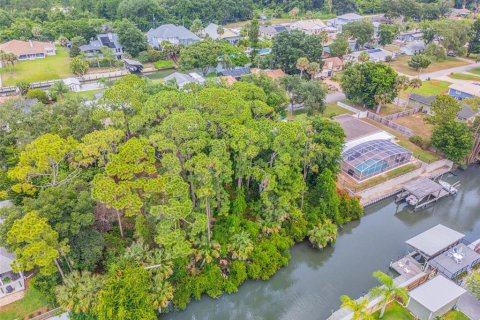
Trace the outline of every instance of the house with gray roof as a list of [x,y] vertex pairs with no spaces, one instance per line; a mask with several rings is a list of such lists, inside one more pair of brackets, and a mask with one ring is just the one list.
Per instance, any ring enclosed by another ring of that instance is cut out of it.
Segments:
[[107,33],[105,34],[99,34],[96,38],[92,38],[88,44],[80,46],[79,48],[82,53],[84,53],[87,58],[92,58],[101,53],[101,47],[107,47],[112,49],[114,55],[117,59],[121,59],[124,53],[123,48],[116,33]]
[[347,55],[345,59],[348,61],[358,62],[359,58],[363,51],[367,53],[369,57],[369,61],[374,62],[384,62],[388,60],[388,57],[392,58],[391,59],[395,58],[395,53],[381,48],[375,48],[377,49],[372,49],[353,52]]
[[358,14],[354,13],[349,13],[337,17],[328,21],[327,24],[336,28],[340,31],[342,30],[343,26],[349,23],[357,21],[364,19],[364,17]]
[[183,45],[187,46],[201,40],[198,36],[183,26],[178,26],[171,24],[165,24],[160,26],[155,29],[150,29],[147,33],[147,40],[150,45],[155,48],[159,49],[163,41],[167,41],[173,44],[178,45]]
[[280,33],[283,32],[289,31],[290,29],[288,26],[284,25],[272,25],[270,26],[260,26],[259,31],[259,35],[264,38],[271,39],[272,39]]
[[422,53],[425,50],[426,46],[424,41],[422,40],[418,40],[416,41],[415,41],[408,43],[400,48],[400,52],[407,55],[412,56],[416,54]]
[[178,72],[176,72],[168,76],[163,79],[166,82],[175,82],[178,86],[179,88],[183,88],[186,84],[191,83],[197,83],[202,84],[206,81],[205,80],[202,76],[197,73],[191,72],[193,73],[186,74]]
[[227,41],[232,44],[236,44],[239,40],[243,38],[240,34],[231,29],[223,27],[223,33],[221,34],[218,33],[219,27],[219,25],[212,23],[211,23],[201,31],[202,36],[207,37],[207,36],[212,39],[214,40],[218,40],[219,39]]
[[471,123],[474,121],[478,113],[473,111],[468,105],[463,105],[462,108],[457,115],[457,120],[464,122]]
[[429,96],[425,96],[420,94],[412,93],[409,98],[409,105],[415,108],[416,107],[422,107],[422,111],[425,113],[431,114],[431,105],[434,100],[435,100],[436,96],[434,95]]

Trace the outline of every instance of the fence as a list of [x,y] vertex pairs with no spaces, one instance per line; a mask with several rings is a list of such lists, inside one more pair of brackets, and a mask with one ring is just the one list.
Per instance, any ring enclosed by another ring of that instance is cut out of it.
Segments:
[[418,107],[411,109],[400,112],[385,116],[382,118],[389,120],[393,120],[401,117],[405,117],[419,112],[422,110],[422,107]]
[[396,131],[405,136],[410,137],[414,135],[413,131],[411,129],[398,124],[386,118],[373,113],[367,111],[367,118],[371,119],[392,129]]
[[350,111],[356,114],[357,113],[358,113],[362,110],[359,110],[353,107],[339,101],[337,103],[338,106]]
[[49,319],[54,316],[55,316],[62,312],[61,308],[58,308],[51,310],[47,312],[32,318],[30,319],[33,320],[44,320]]
[[5,96],[16,95],[17,89],[17,87],[15,86],[11,86],[7,87],[0,87],[0,96]]

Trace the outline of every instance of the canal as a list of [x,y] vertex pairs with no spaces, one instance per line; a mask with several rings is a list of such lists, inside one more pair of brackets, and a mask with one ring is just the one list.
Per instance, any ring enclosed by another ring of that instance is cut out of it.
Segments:
[[306,244],[297,245],[291,249],[292,257],[288,266],[280,270],[274,277],[267,281],[249,281],[240,287],[238,293],[230,295],[224,295],[216,299],[205,297],[198,301],[192,302],[185,311],[168,315],[165,319],[219,320],[232,319],[285,319],[306,320],[311,319],[320,320],[325,319],[340,306],[339,296],[343,294],[356,298],[367,292],[376,282],[371,276],[372,272],[379,270],[388,271],[389,262],[406,253],[404,241],[440,223],[466,234],[466,240],[470,242],[480,237],[480,168],[476,166],[464,171],[457,172],[455,176],[448,177],[448,181],[461,181],[460,190],[456,197],[444,198],[434,206],[421,211],[411,212],[402,204],[398,209],[391,198],[366,209],[365,215],[361,220],[344,225],[334,246],[322,251],[313,250]]

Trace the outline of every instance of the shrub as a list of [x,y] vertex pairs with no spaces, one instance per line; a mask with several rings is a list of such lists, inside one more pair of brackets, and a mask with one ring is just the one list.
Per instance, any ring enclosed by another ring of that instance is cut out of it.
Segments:
[[20,81],[16,83],[16,87],[17,86],[19,90],[21,95],[23,95],[27,94],[27,93],[30,88],[30,83],[24,81]]
[[37,99],[44,104],[47,104],[48,102],[48,96],[45,91],[44,91],[40,89],[32,89],[27,92],[26,97],[28,99]]
[[325,247],[330,244],[335,242],[337,237],[338,227],[329,220],[327,218],[323,223],[319,224],[312,229],[308,232],[309,240],[313,246],[320,249]]

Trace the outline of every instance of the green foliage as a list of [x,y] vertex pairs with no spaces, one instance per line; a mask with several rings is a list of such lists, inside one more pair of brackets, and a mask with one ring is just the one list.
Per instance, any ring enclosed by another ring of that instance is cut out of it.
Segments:
[[72,72],[73,73],[78,76],[81,76],[87,73],[89,66],[88,62],[83,58],[79,56],[77,56],[72,59],[70,63],[70,68]]
[[32,89],[27,92],[26,97],[28,99],[36,99],[42,103],[45,104],[47,104],[49,100],[47,95],[46,92],[40,89]]
[[338,228],[336,224],[332,223],[331,220],[326,219],[323,223],[319,224],[312,229],[308,233],[310,243],[315,247],[320,249],[326,247],[326,246],[335,242],[337,236],[337,232]]
[[125,52],[126,52],[135,57],[142,51],[147,48],[147,42],[145,36],[140,29],[135,26],[135,24],[128,20],[124,19],[116,22],[114,28],[115,31],[118,35],[119,40]]
[[449,159],[457,163],[463,163],[466,157],[471,151],[473,144],[473,137],[472,133],[466,124],[455,121],[448,122],[434,128],[432,135],[432,145],[444,154]]
[[467,286],[470,292],[478,299],[480,299],[480,272],[478,271],[473,271],[468,277],[466,281]]
[[424,53],[426,55],[432,59],[436,61],[442,61],[446,60],[447,56],[447,52],[446,52],[445,48],[442,47],[434,43],[431,43],[426,46]]
[[380,40],[379,39],[379,44],[383,45],[387,45],[392,43],[398,35],[399,33],[399,28],[397,25],[393,24],[382,24],[384,23],[380,24],[378,33]]
[[408,66],[418,71],[422,71],[420,70],[425,69],[431,64],[431,61],[426,55],[422,54],[417,54],[413,56],[412,56],[410,60],[408,62]]
[[342,33],[351,38],[356,39],[356,44],[357,48],[363,47],[366,43],[370,42],[374,34],[374,29],[373,25],[371,21],[367,19],[357,21],[353,22],[347,24],[342,27]]
[[397,74],[391,67],[383,63],[366,62],[361,64],[354,64],[348,67],[344,72],[342,76],[341,83],[342,88],[348,99],[356,103],[363,105],[368,108],[373,108],[377,103],[375,97],[381,95],[385,95],[386,103],[393,101],[397,94],[395,88],[396,84]]
[[290,32],[283,32],[277,35],[274,39],[272,49],[272,57],[275,65],[290,74],[297,72],[296,64],[299,58],[306,57],[309,61],[320,63],[323,50],[322,41],[320,37],[313,35],[308,35],[298,30],[294,30]]

